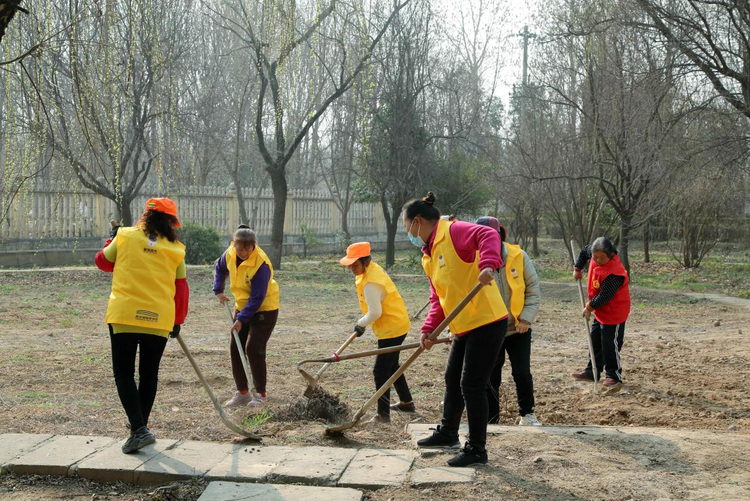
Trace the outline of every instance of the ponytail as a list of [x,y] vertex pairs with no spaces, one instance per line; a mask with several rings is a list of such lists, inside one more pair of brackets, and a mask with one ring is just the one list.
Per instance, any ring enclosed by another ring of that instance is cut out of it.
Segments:
[[429,191],[426,196],[421,199],[415,199],[408,202],[404,207],[404,212],[406,219],[411,220],[418,216],[420,216],[429,221],[435,221],[439,220],[441,216],[440,212],[434,205],[436,198],[433,192]]

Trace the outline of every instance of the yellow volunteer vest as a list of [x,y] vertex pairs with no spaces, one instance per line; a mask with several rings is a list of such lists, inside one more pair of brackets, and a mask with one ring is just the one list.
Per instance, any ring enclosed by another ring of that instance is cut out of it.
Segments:
[[184,259],[186,246],[179,242],[171,242],[160,236],[155,240],[150,239],[138,226],[119,229],[116,240],[117,250],[116,265],[113,272],[112,287],[105,319],[106,323],[144,327],[170,332],[173,328],[175,317],[175,281],[177,268]]
[[511,291],[511,299],[510,310],[515,320],[515,325],[518,325],[520,315],[523,310],[525,302],[525,291],[526,287],[524,277],[524,255],[519,245],[505,244],[507,251],[507,258],[505,264],[505,270],[507,281]]
[[409,332],[411,325],[405,304],[394,283],[383,269],[377,263],[371,262],[364,272],[355,279],[360,307],[364,314],[369,313],[363,290],[366,284],[373,283],[383,286],[386,292],[386,297],[382,304],[382,314],[380,318],[371,324],[372,329],[378,339],[389,339],[401,336]]
[[266,296],[261,306],[258,311],[273,311],[279,309],[279,288],[277,283],[274,279],[274,271],[270,260],[263,250],[257,245],[247,260],[243,261],[238,268],[236,262],[236,251],[232,243],[226,252],[226,261],[230,279],[230,288],[235,300],[235,307],[239,312],[246,305],[251,295],[251,281],[258,270],[263,263],[267,264],[270,269],[271,275],[267,290]]
[[[438,296],[442,308],[446,316],[452,312],[478,282],[479,271],[478,266],[479,258],[478,251],[473,263],[465,263],[456,252],[450,234],[449,229],[453,222],[440,220],[437,224],[436,232],[430,256],[424,255],[421,261],[426,274],[430,278]],[[494,281],[490,285],[483,287],[480,291],[449,325],[452,333],[462,334],[506,317],[508,313],[497,285]]]

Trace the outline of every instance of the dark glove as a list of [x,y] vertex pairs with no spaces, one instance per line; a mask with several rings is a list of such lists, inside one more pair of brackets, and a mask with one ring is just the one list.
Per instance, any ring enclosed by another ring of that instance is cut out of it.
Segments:
[[117,234],[118,230],[122,227],[120,226],[122,225],[112,226],[110,233],[110,238],[113,239],[117,236]]
[[170,338],[175,338],[179,336],[181,328],[181,325],[174,325],[172,330],[169,335]]
[[357,333],[357,337],[360,337],[365,333],[366,327],[362,327],[358,325],[360,324],[355,324],[354,331]]

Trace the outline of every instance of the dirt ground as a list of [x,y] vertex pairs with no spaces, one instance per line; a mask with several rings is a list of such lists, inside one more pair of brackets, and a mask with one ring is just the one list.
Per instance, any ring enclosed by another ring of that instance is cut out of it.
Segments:
[[[533,328],[532,362],[538,418],[545,424],[591,424],[624,427],[664,427],[679,430],[715,430],[730,439],[750,434],[750,399],[747,382],[750,371],[750,344],[743,333],[750,318],[750,309],[670,293],[633,291],[633,312],[627,325],[622,357],[626,387],[616,396],[594,399],[587,384],[571,380],[569,372],[584,368],[587,351],[576,288],[561,284],[543,286],[543,308]],[[0,434],[13,432],[126,436],[125,421],[111,374],[108,334],[103,320],[111,278],[92,268],[61,271],[0,272]],[[274,419],[273,413],[300,399],[307,383],[297,373],[297,361],[329,355],[347,336],[359,314],[352,276],[343,270],[300,266],[276,273],[281,289],[280,318],[268,348],[270,405],[268,414],[252,415],[241,409],[232,413],[234,420],[252,425],[268,445],[289,444],[410,448],[404,426],[410,422],[438,422],[442,397],[442,374],[448,347],[437,347],[417,360],[406,374],[419,411],[416,415],[394,415],[391,426],[362,425],[336,440],[323,436],[323,422],[285,422]],[[586,495],[587,490],[563,482],[560,472],[568,461],[586,470],[594,467],[583,460],[592,444],[578,448],[570,437],[554,437],[546,451],[503,435],[489,441],[493,466],[485,468],[471,491],[445,489],[439,493],[382,490],[369,495],[371,499],[435,497],[492,498],[499,492],[510,498],[613,499],[680,498],[680,491],[636,490],[638,485]],[[149,425],[159,438],[236,441],[236,435],[224,428],[177,343],[170,340],[161,365],[160,388]],[[228,355],[229,326],[226,312],[213,297],[209,267],[190,268],[191,309],[181,334],[222,401],[234,391]],[[371,358],[337,363],[323,376],[322,385],[356,410],[374,391]],[[63,491],[74,496],[122,499],[167,499],[164,492],[119,486],[111,496],[110,486],[55,479],[68,487]],[[28,478],[0,475],[0,497],[10,499],[10,491],[36,499],[54,499],[52,480],[39,479],[30,487]],[[427,280],[419,275],[398,274],[394,277],[410,312],[415,312],[427,301]],[[515,424],[517,417],[514,384],[506,365],[501,424]],[[610,475],[613,486],[634,475],[621,475],[624,466],[611,463],[598,474]],[[376,348],[374,337],[369,332],[348,348],[348,353]],[[722,468],[724,461],[703,461],[700,472],[709,476]],[[409,340],[417,340],[420,323],[414,321]],[[558,447],[555,460],[543,459]],[[606,455],[599,450],[599,462],[607,463]],[[542,457],[543,469],[531,460]],[[42,496],[36,489],[50,489]],[[178,498],[191,498],[187,491]]]

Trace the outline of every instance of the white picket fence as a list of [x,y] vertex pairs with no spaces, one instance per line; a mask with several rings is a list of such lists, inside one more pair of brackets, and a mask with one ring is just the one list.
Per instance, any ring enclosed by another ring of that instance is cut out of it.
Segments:
[[[90,192],[47,189],[42,188],[18,194],[6,218],[0,221],[0,240],[15,239],[41,239],[100,237],[109,234],[109,221],[115,218],[115,204],[107,198]],[[179,216],[182,221],[191,222],[216,229],[221,235],[229,235],[240,222],[238,201],[233,187],[189,187],[176,194],[169,194],[177,203]],[[285,234],[300,234],[302,223],[322,234],[331,234],[341,231],[341,214],[328,192],[313,190],[292,190],[287,201],[284,229]],[[385,233],[385,224],[380,206],[372,203],[356,203],[351,206],[348,219],[350,232],[355,233]],[[257,199],[255,190],[244,189],[243,194],[248,216],[252,217],[254,207],[256,208],[255,229],[259,235],[270,235],[273,216],[273,196],[270,189],[264,190]],[[145,192],[135,199],[131,206],[133,217],[137,218],[145,206],[146,201],[158,194]]]

